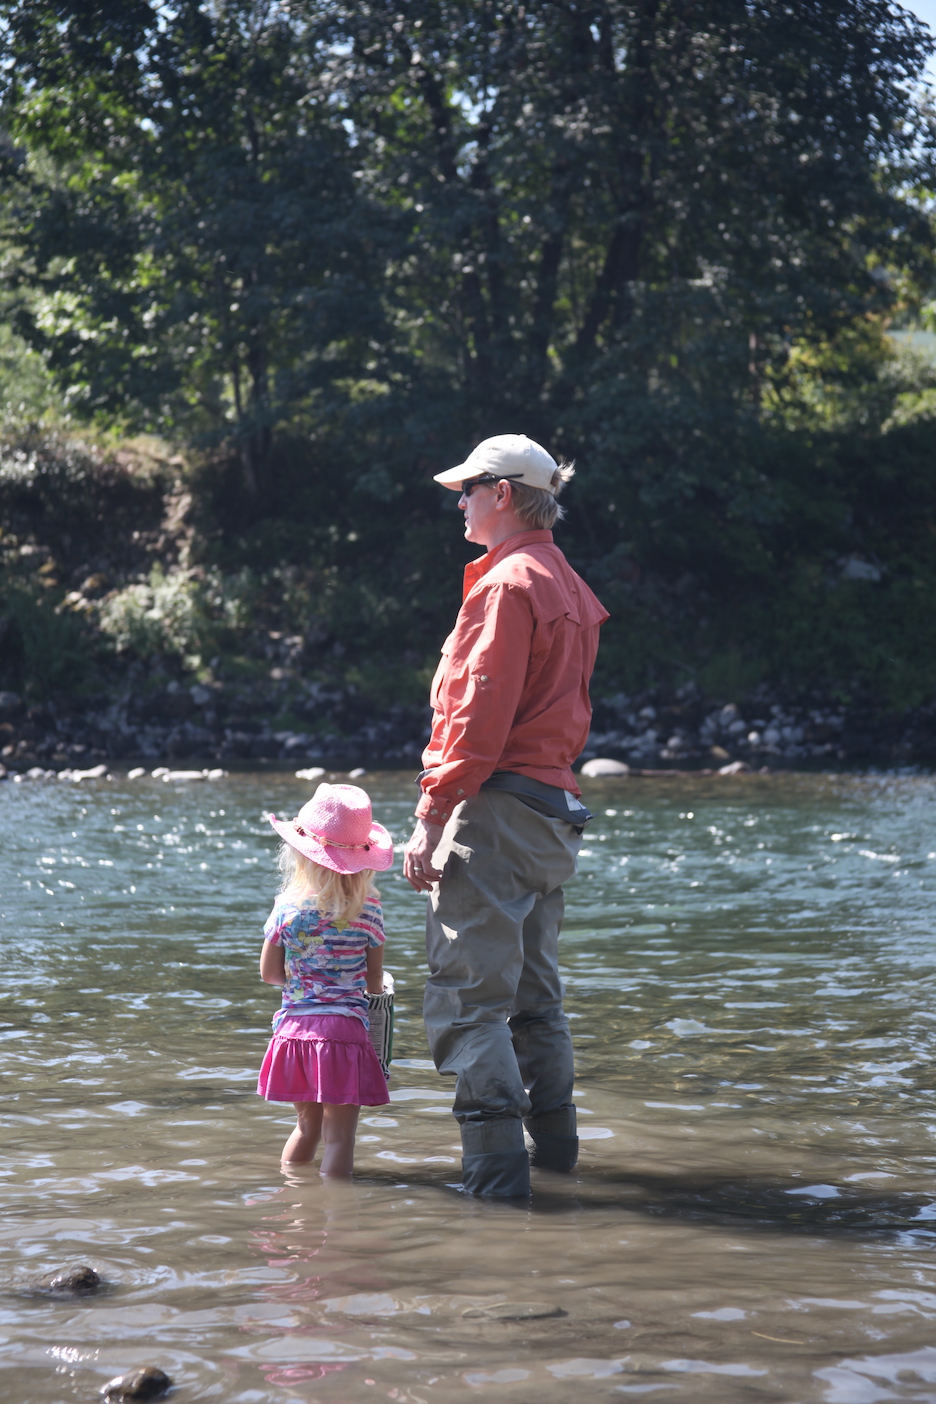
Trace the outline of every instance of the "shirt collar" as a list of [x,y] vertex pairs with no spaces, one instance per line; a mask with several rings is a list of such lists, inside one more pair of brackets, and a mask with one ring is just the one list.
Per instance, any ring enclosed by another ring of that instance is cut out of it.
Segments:
[[531,546],[553,544],[553,531],[537,529],[516,533],[510,536],[482,556],[467,564],[464,573],[463,600],[476,583],[495,565],[506,556]]

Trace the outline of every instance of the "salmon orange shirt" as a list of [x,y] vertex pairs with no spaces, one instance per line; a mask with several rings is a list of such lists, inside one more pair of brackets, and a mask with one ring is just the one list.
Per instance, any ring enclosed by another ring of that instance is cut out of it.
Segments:
[[431,738],[423,756],[422,794],[415,813],[429,823],[445,824],[456,804],[474,795],[495,770],[507,770],[579,794],[571,766],[586,744],[592,715],[588,689],[597,651],[599,627],[609,615],[586,584],[570,567],[547,529],[517,533],[466,567],[462,605],[454,629],[445,642],[430,696],[434,714]]

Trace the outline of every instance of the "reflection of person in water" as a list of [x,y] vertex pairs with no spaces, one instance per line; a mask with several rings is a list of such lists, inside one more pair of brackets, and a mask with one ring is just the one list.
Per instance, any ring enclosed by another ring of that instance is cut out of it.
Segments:
[[[255,1280],[259,1296],[276,1307],[274,1313],[251,1316],[240,1326],[250,1344],[238,1355],[253,1362],[270,1385],[288,1390],[288,1398],[307,1401],[314,1396],[293,1390],[296,1385],[349,1371],[347,1386],[331,1381],[335,1402],[359,1398],[353,1391],[382,1359],[392,1373],[384,1376],[388,1390],[400,1385],[399,1398],[412,1398],[396,1376],[397,1358],[416,1358],[388,1344],[384,1331],[375,1332],[374,1316],[394,1315],[403,1308],[399,1298],[426,1291],[424,1262],[419,1245],[413,1252],[413,1212],[401,1211],[399,1197],[393,1190],[388,1196],[334,1176],[314,1185],[303,1171],[291,1172],[288,1165],[276,1190],[261,1190],[247,1199],[247,1207],[258,1215],[247,1236],[251,1253],[265,1265]],[[448,1271],[449,1258],[443,1248],[443,1258]]]
[[[378,1223],[362,1223],[361,1202],[356,1188],[341,1178],[330,1178],[322,1185],[311,1186],[307,1177],[287,1173],[283,1187],[254,1197],[249,1203],[265,1207],[261,1219],[249,1235],[251,1247],[266,1263],[271,1274],[260,1287],[260,1294],[279,1308],[272,1320],[263,1320],[255,1361],[269,1385],[286,1389],[341,1373],[358,1364],[355,1360],[316,1359],[316,1349],[321,1343],[325,1353],[330,1347],[307,1329],[309,1307],[316,1305],[329,1313],[327,1320],[334,1325],[335,1315],[329,1309],[334,1299],[353,1299],[358,1292],[386,1292],[388,1283],[381,1270],[380,1254],[387,1246]],[[249,1322],[243,1328],[251,1339],[256,1339],[259,1323]]]
[[374,870],[387,870],[393,862],[393,843],[386,829],[372,821],[370,799],[358,786],[322,784],[294,821],[270,820],[284,841],[279,858],[285,881],[266,924],[260,966],[262,980],[283,987],[282,1004],[273,1021],[274,1033],[261,1067],[257,1092],[267,1100],[293,1102],[298,1121],[282,1152],[284,1163],[311,1162],[321,1141],[324,1146],[320,1171],[323,1176],[349,1176],[352,1172],[356,1126],[361,1106],[383,1105],[388,1101],[386,1079],[368,1037],[367,994],[383,992],[383,921],[379,894],[373,884]]

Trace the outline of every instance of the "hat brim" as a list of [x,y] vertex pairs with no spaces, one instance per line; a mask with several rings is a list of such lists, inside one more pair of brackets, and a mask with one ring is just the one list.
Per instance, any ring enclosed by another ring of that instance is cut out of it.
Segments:
[[490,476],[517,483],[524,483],[529,486],[537,486],[554,496],[557,489],[550,483],[538,485],[526,482],[525,475],[518,473],[498,473],[496,469],[486,465],[478,466],[463,464],[432,476],[434,481],[451,490],[461,492],[464,483],[476,478]]
[[483,466],[470,466],[466,463],[432,476],[434,481],[451,490],[460,491],[463,483],[477,477],[487,475],[491,471]]
[[308,834],[299,834],[292,822],[279,820],[273,814],[268,817],[272,827],[283,840],[309,860],[339,873],[350,875],[366,869],[384,871],[390,868],[393,862],[393,842],[390,834],[381,824],[373,823],[368,835],[367,846],[352,848],[325,843]]

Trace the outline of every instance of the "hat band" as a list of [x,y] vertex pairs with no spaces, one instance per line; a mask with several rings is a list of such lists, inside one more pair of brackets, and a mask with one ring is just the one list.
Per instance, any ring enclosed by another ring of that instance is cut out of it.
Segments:
[[294,820],[292,826],[297,834],[304,838],[311,838],[326,846],[350,850],[358,850],[369,851],[371,843],[357,844],[347,844],[338,842],[323,835],[316,834],[303,828],[298,822]]

